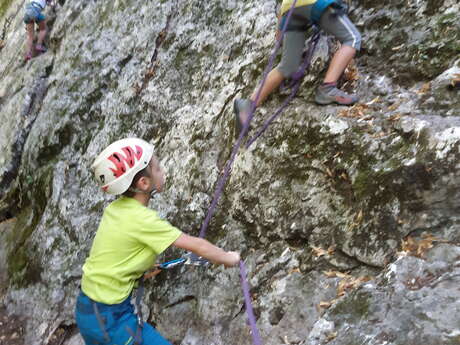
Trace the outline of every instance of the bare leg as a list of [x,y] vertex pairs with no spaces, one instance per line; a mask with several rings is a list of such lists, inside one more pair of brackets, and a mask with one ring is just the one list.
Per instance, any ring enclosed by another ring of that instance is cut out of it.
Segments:
[[[266,99],[274,90],[278,88],[284,79],[285,79],[283,75],[276,68],[269,72],[269,73],[260,94],[259,99],[257,103],[257,107],[258,106],[263,103]],[[251,101],[255,101],[258,89],[256,89],[253,93],[251,97]]]
[[[285,78],[276,68],[269,72],[269,73],[261,91],[256,107],[263,103],[270,94],[277,88]],[[236,114],[239,114],[240,123],[245,123],[247,120],[249,115],[250,103],[248,100],[236,100],[237,103],[243,101],[246,103],[235,106],[240,110],[236,110]],[[258,87],[253,93],[251,97],[251,101],[255,102],[258,90]]]
[[346,93],[338,89],[336,83],[339,78],[349,63],[355,55],[356,49],[350,46],[343,45],[334,55],[327,72],[323,83],[317,89],[315,96],[316,103],[322,105],[334,103],[341,105],[353,105],[360,99],[355,95]]
[[352,47],[343,45],[334,55],[327,71],[324,81],[324,83],[334,83],[338,80],[345,69],[355,55],[356,49]]
[[33,50],[34,32],[34,23],[32,22],[33,23],[26,24],[27,38],[27,54],[32,54]]
[[40,29],[38,36],[37,44],[42,45],[44,40],[46,36],[47,31],[46,20],[42,20],[38,25],[39,25],[39,31]]
[[[278,87],[285,78],[276,68],[269,72],[269,73],[261,91],[258,101],[256,107],[263,103],[268,96]],[[246,100],[245,110],[237,111],[237,115],[239,112],[239,118],[241,123],[245,123],[247,121],[249,114],[249,110],[250,106],[248,101]],[[253,93],[251,97],[251,101],[255,102],[258,90],[258,87]]]

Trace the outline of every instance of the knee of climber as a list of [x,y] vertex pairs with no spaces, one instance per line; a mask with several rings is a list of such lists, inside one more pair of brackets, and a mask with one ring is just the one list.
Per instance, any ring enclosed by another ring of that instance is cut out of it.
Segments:
[[276,67],[276,68],[278,72],[282,75],[284,79],[288,79],[289,78],[296,72],[299,67],[298,65],[290,64],[281,64]]
[[353,32],[347,39],[340,43],[343,45],[349,46],[353,48],[358,52],[360,51],[361,47],[362,38],[360,33],[356,30],[353,31]]

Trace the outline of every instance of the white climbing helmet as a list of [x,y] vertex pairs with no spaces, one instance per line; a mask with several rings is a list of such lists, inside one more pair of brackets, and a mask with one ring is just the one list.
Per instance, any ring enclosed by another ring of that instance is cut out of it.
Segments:
[[91,168],[94,171],[95,177],[102,190],[110,194],[116,195],[124,193],[130,186],[136,173],[147,167],[153,155],[154,149],[152,145],[141,139],[135,138],[125,138],[117,141],[108,146],[103,152],[98,155]]

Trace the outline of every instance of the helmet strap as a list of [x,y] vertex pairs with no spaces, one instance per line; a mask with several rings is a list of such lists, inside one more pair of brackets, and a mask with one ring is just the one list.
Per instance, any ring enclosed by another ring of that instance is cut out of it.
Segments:
[[149,192],[141,190],[137,188],[130,187],[129,189],[128,187],[128,191],[136,193],[139,193],[149,195],[151,197],[153,197],[157,192],[158,191],[154,188]]

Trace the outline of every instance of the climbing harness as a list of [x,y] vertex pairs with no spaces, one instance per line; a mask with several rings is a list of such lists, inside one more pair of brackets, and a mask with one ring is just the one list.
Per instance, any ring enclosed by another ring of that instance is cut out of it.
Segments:
[[314,4],[312,8],[311,14],[311,18],[314,24],[318,25],[320,21],[321,16],[326,9],[330,6],[334,8],[337,12],[337,14],[346,14],[348,11],[348,5],[344,2],[341,0],[317,0]]
[[95,315],[98,322],[100,328],[103,333],[105,340],[107,343],[110,342],[110,338],[111,339],[106,330],[106,329],[103,318],[102,317],[100,313],[97,305],[96,302],[92,301],[93,309]]
[[[156,266],[155,270],[145,273],[138,281],[138,285],[134,302],[136,309],[137,321],[138,325],[135,333],[128,327],[126,327],[127,332],[132,336],[134,340],[134,344],[142,344],[142,329],[144,324],[142,312],[141,303],[145,288],[144,285],[145,280],[153,277],[160,273],[161,271],[171,269],[178,266],[185,265],[202,266],[206,266],[211,265],[209,261],[201,257],[197,257],[191,253],[188,253],[183,256],[177,259],[165,262]],[[103,323],[99,322],[99,317],[98,322],[103,325]],[[103,329],[105,336],[105,329]]]
[[144,277],[139,278],[139,284],[136,292],[135,303],[136,308],[137,322],[138,324],[136,329],[136,333],[134,334],[129,327],[126,328],[127,330],[133,338],[134,340],[134,344],[142,344],[142,330],[144,325],[141,305],[141,301],[144,294]]

